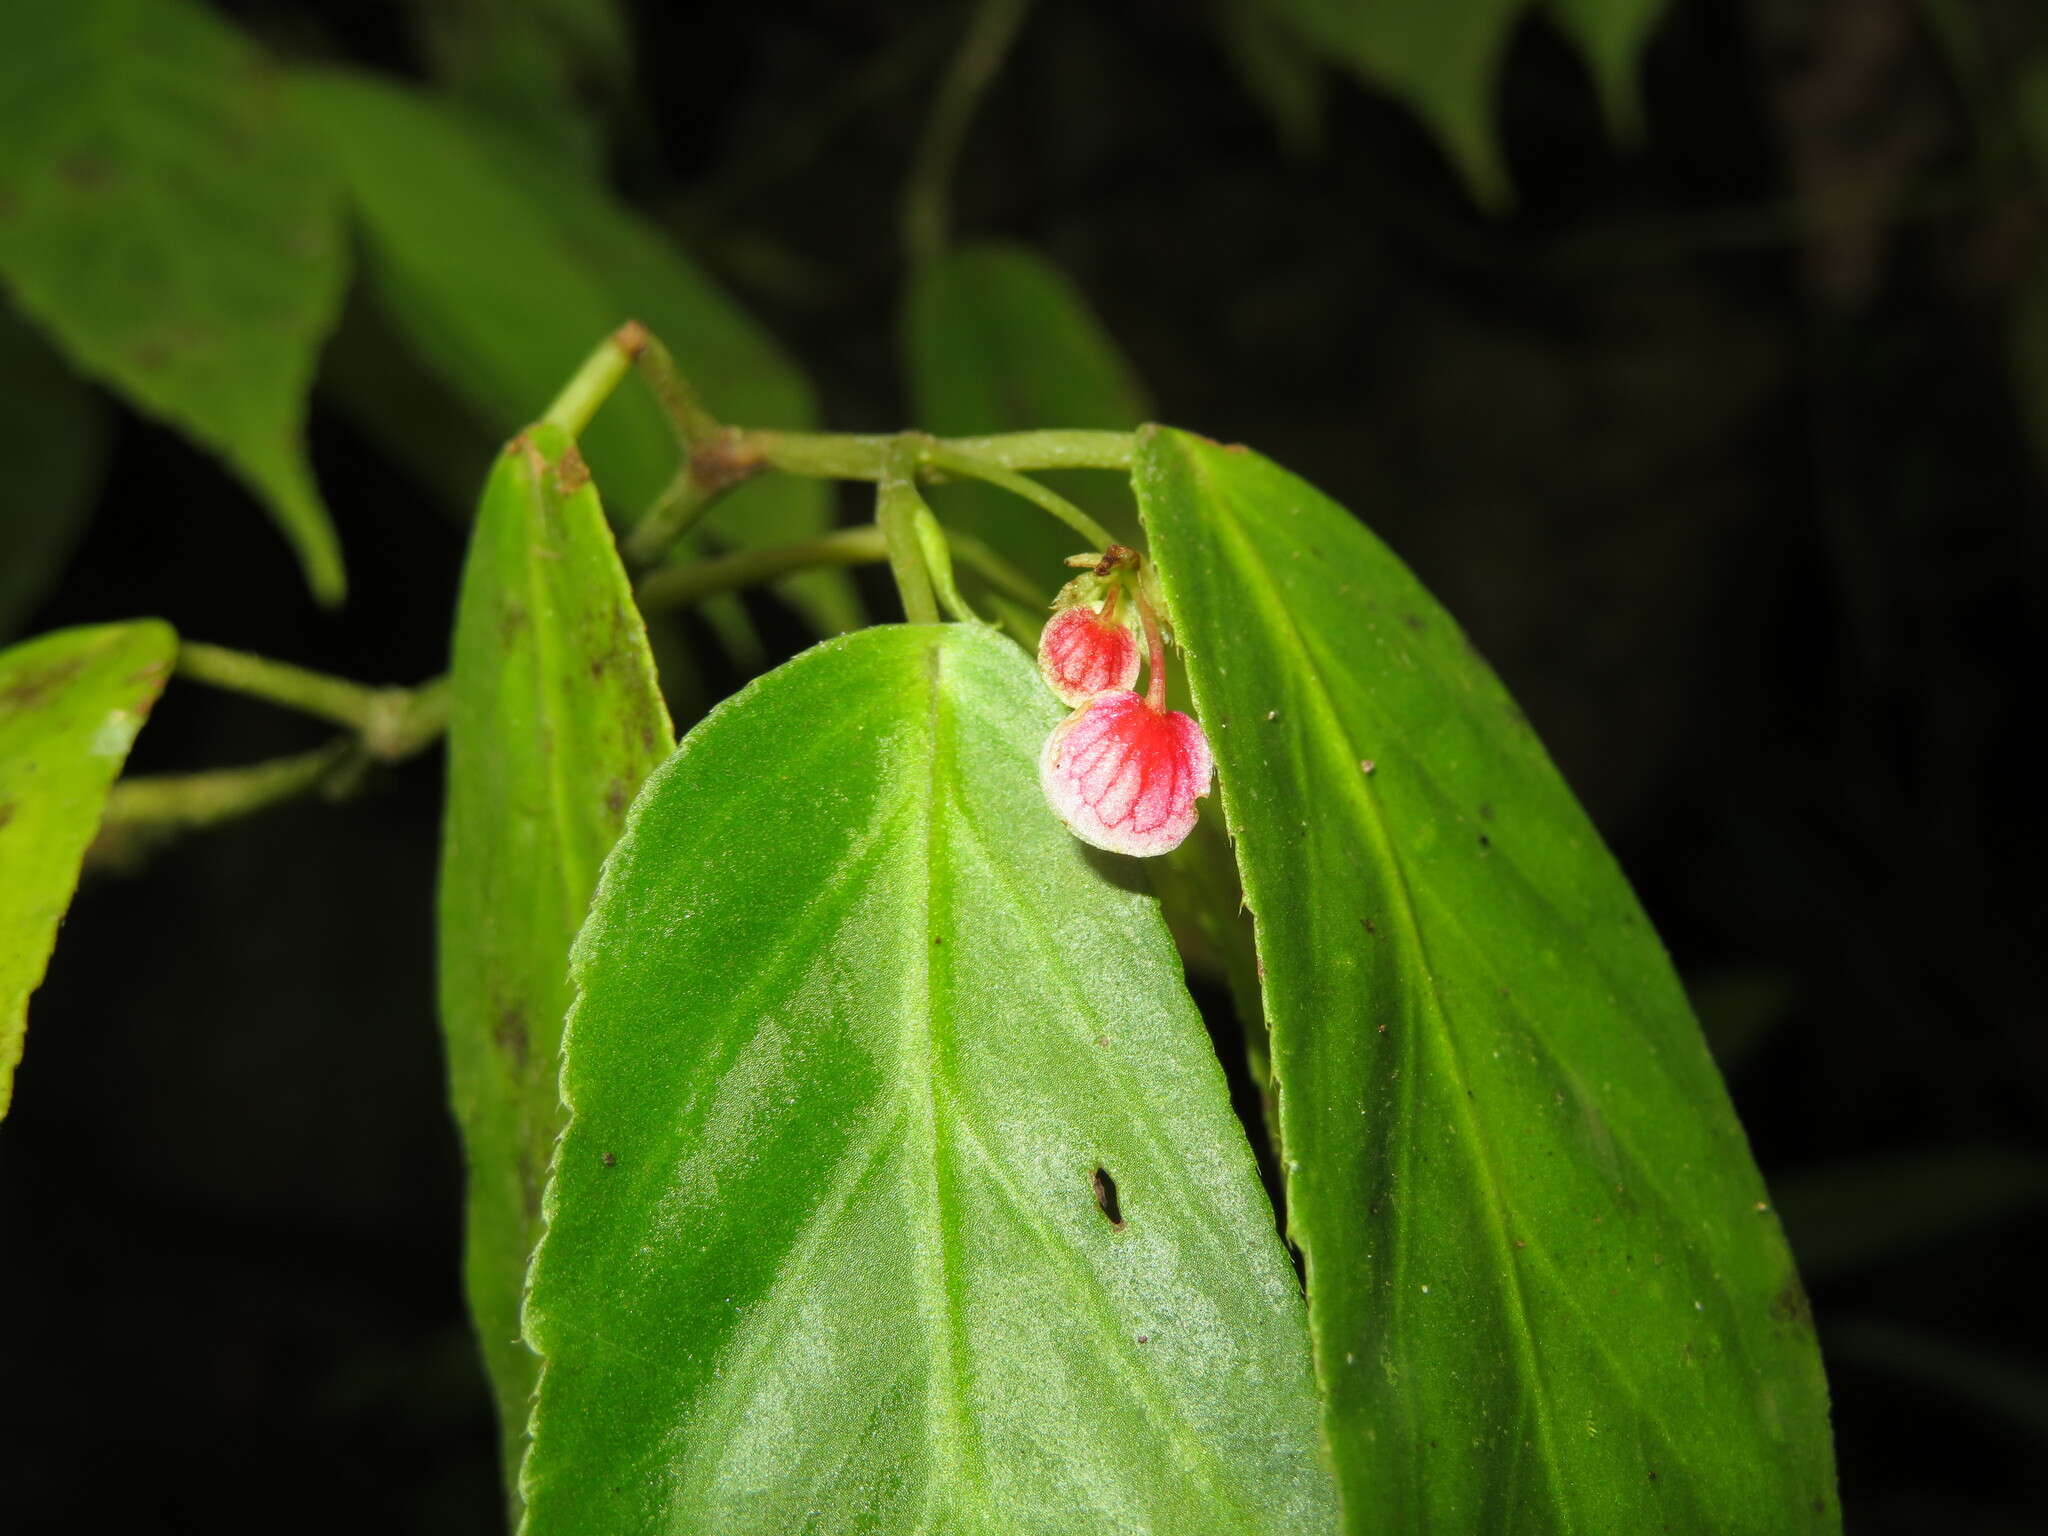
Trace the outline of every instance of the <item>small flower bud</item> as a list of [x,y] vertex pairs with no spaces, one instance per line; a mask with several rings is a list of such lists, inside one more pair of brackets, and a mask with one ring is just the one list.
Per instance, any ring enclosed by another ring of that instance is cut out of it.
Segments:
[[1200,726],[1185,713],[1165,710],[1126,687],[1097,694],[1052,732],[1041,755],[1041,782],[1051,807],[1071,832],[1093,846],[1138,857],[1167,853],[1183,841],[1197,821],[1196,801],[1210,792],[1213,768],[1209,748]]
[[1140,661],[1137,644],[1129,629],[1110,612],[1105,614],[1084,603],[1058,611],[1042,630],[1038,656],[1041,675],[1064,704],[1077,707],[1105,690],[1132,688],[1139,673]]

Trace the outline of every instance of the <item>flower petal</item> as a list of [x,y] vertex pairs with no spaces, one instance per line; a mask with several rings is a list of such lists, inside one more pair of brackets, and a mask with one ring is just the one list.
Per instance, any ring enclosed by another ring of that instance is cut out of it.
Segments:
[[1124,623],[1103,617],[1092,605],[1078,604],[1055,613],[1042,630],[1038,656],[1041,673],[1051,690],[1066,704],[1079,705],[1105,690],[1130,689],[1138,676],[1140,661],[1136,640]]
[[1071,832],[1093,846],[1139,857],[1169,852],[1189,834],[1198,816],[1196,801],[1209,793],[1214,768],[1200,725],[1181,712],[1155,710],[1138,694],[1126,688],[1099,693],[1051,732],[1041,756],[1041,782],[1051,807]]

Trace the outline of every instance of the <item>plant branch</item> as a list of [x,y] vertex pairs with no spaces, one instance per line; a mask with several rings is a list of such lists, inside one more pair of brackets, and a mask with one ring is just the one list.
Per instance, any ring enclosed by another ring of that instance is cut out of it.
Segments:
[[1029,0],[981,0],[938,89],[901,200],[901,236],[906,252],[914,264],[929,262],[943,252],[948,236],[948,196],[951,182],[973,114],[1013,42],[1029,5]]
[[1037,482],[1003,467],[958,450],[957,446],[940,443],[935,444],[925,460],[931,467],[956,475],[982,480],[1031,502],[1060,520],[1090,542],[1092,549],[1107,550],[1116,540],[1102,525],[1069,501]]
[[722,557],[659,568],[640,579],[635,596],[643,612],[663,611],[686,606],[711,595],[764,583],[804,569],[873,563],[887,558],[886,542],[878,525],[866,524],[777,548],[742,550]]
[[[935,466],[934,454],[941,452],[975,460],[980,465],[1015,471],[1062,469],[1130,470],[1136,452],[1133,433],[1074,429],[1033,431],[952,439],[918,438],[917,460],[921,470]],[[734,450],[767,468],[820,477],[870,481],[881,479],[884,460],[901,434],[828,434],[762,430],[736,433]]]
[[918,624],[937,623],[939,615],[925,549],[916,524],[920,512],[930,515],[915,485],[917,467],[912,444],[899,438],[885,460],[883,473],[877,483],[876,521],[885,541],[890,568],[909,623]]
[[574,436],[580,435],[596,412],[621,381],[626,371],[654,340],[644,325],[629,320],[601,342],[544,412],[542,419]]
[[281,662],[201,642],[181,640],[175,662],[176,675],[308,713],[360,732],[366,732],[378,713],[381,690]]

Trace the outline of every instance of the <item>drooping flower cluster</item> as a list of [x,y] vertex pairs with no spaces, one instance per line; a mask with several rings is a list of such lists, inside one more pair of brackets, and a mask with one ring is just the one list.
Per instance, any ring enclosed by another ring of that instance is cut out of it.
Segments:
[[[1038,663],[1049,688],[1075,711],[1050,734],[1041,756],[1041,782],[1053,810],[1074,834],[1095,847],[1136,856],[1164,855],[1182,842],[1197,821],[1196,801],[1211,791],[1213,761],[1201,727],[1187,714],[1166,709],[1165,643],[1157,615],[1140,579],[1140,555],[1113,545],[1107,552],[1073,560],[1093,569],[1068,587],[1041,637]],[[1136,639],[1119,609],[1126,587],[1145,637],[1150,674],[1145,694],[1134,691],[1140,666]]]

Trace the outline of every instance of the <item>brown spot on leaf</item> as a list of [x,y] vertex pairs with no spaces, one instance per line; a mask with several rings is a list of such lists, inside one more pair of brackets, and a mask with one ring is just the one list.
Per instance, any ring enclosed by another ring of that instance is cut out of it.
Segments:
[[15,808],[12,802],[0,803],[0,829],[4,829],[13,818]]
[[1796,1275],[1792,1275],[1773,1299],[1770,1306],[1771,1316],[1803,1332],[1812,1332],[1813,1324],[1810,1303]]
[[607,810],[613,817],[622,817],[630,804],[632,797],[632,787],[628,781],[622,777],[615,777],[609,781],[604,794],[604,802]]
[[603,1166],[608,1168],[616,1166],[617,1159],[614,1153],[607,1151],[602,1154],[601,1160]]
[[574,494],[590,483],[590,473],[575,444],[571,442],[564,447],[556,468],[557,485],[561,494],[565,496]]
[[83,669],[86,663],[84,658],[72,658],[44,666],[21,677],[0,692],[0,705],[29,708],[39,705]]
[[515,1004],[508,1004],[501,1007],[493,1027],[493,1039],[500,1052],[516,1071],[523,1071],[528,1055],[528,1034],[523,1009]]

